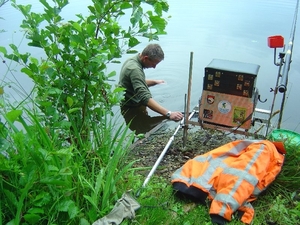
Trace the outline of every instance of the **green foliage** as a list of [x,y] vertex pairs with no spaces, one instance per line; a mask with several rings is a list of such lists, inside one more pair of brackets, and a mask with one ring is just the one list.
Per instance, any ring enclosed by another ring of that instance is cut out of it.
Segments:
[[[89,140],[92,123],[99,123],[107,111],[111,112],[112,107],[118,104],[123,97],[123,89],[110,85],[109,80],[117,73],[113,72],[106,74],[107,63],[117,62],[124,52],[135,52],[133,48],[140,43],[139,37],[145,37],[150,40],[158,40],[158,36],[164,34],[167,22],[162,13],[168,10],[168,4],[163,0],[156,1],[140,0],[115,1],[107,0],[93,0],[93,5],[88,6],[90,13],[87,17],[77,14],[77,20],[64,21],[60,14],[68,3],[68,0],[53,0],[53,5],[44,0],[39,0],[44,9],[44,13],[36,13],[31,11],[31,5],[20,5],[12,0],[12,5],[23,14],[24,18],[21,25],[29,42],[29,46],[42,48],[46,57],[38,60],[29,53],[20,53],[16,44],[10,44],[12,53],[8,52],[6,48],[0,46],[0,51],[5,57],[22,65],[21,71],[33,80],[36,88],[36,102],[45,117],[46,125],[52,129],[63,128],[58,125],[64,123],[64,130],[71,130],[69,139],[77,139],[77,133]],[[127,29],[122,27],[119,21],[130,14],[130,24]],[[152,7],[154,11],[144,11],[145,4]]]
[[[115,126],[109,118],[102,121],[102,126],[106,127],[104,136],[102,128],[94,128],[95,144],[85,147],[90,147],[90,152],[83,152],[67,142],[60,139],[51,139],[38,116],[25,109],[23,111],[17,110],[2,115],[6,120],[9,133],[5,138],[9,144],[5,149],[6,155],[0,154],[1,161],[0,168],[0,197],[1,221],[5,224],[54,224],[58,221],[62,224],[89,224],[108,212],[120,194],[115,186],[122,181],[124,174],[128,172],[133,162],[124,165],[122,160],[127,153],[128,146],[134,138],[134,134],[128,134],[128,128],[119,127],[115,132]],[[22,129],[16,127],[16,123],[22,124]]]
[[[290,191],[300,190],[300,148],[299,144],[295,145],[286,144],[286,149],[287,153],[285,157],[285,161],[280,174],[277,179],[277,183],[281,185],[283,189],[292,190]],[[289,140],[285,141],[289,143]]]
[[[123,160],[126,156],[128,148],[135,136],[128,132],[128,127],[118,126],[112,122],[112,107],[118,104],[123,96],[123,90],[112,86],[109,81],[116,73],[106,73],[107,63],[119,63],[118,59],[125,53],[137,53],[134,49],[144,37],[150,40],[158,40],[159,35],[165,34],[166,21],[162,14],[168,10],[168,4],[163,0],[92,0],[93,5],[89,6],[90,14],[87,18],[77,13],[77,20],[64,21],[60,14],[68,3],[67,0],[40,1],[44,9],[43,13],[31,12],[31,5],[19,5],[13,0],[13,6],[23,14],[24,18],[21,27],[24,31],[30,46],[43,49],[45,57],[39,60],[28,53],[19,52],[18,46],[12,43],[9,50],[0,46],[0,52],[5,58],[16,62],[22,66],[21,71],[33,80],[36,88],[36,98],[32,105],[33,109],[14,108],[9,104],[7,108],[3,98],[5,84],[1,83],[0,90],[2,115],[5,120],[0,122],[0,224],[76,224],[87,225],[108,213],[122,192],[131,189],[138,190],[145,178],[130,168],[134,162],[127,163]],[[175,199],[170,183],[155,176],[137,200],[142,206],[134,220],[123,222],[127,224],[195,224],[195,223],[211,225],[207,207]],[[298,224],[300,213],[299,194],[299,146],[289,149],[282,172],[264,196],[259,197],[254,203],[256,214],[253,224],[266,224],[271,221],[280,224]],[[128,16],[128,26],[125,30],[119,22]],[[236,218],[229,224],[242,224]],[[144,10],[150,7],[154,11]]]
[[[127,220],[123,222],[125,225],[134,224],[151,224],[186,225],[202,224],[205,225],[212,225],[208,212],[208,207],[194,203],[188,200],[184,200],[180,199],[174,195],[175,193],[172,188],[168,180],[154,175],[152,180],[149,183],[146,188],[144,188],[139,197],[138,201],[142,207],[136,212],[136,217],[132,221]],[[129,180],[137,180],[138,182],[137,187],[136,185],[135,190],[142,186],[142,181],[146,178],[139,174],[142,172],[136,172],[128,177]],[[134,186],[136,184],[131,184]]]
[[270,190],[264,195],[258,198],[253,204],[256,211],[256,215],[254,219],[254,224],[273,224],[284,225],[286,224],[297,225],[300,218],[299,215],[300,211],[299,210],[299,201],[292,197],[294,194],[281,190],[277,185],[277,189],[274,189],[274,187]]
[[[209,202],[206,206],[197,204],[187,199],[180,199],[174,195],[175,192],[173,191],[169,180],[165,180],[158,176],[154,175],[151,181],[146,188],[144,188],[142,193],[138,199],[141,207],[137,212],[135,217],[132,221],[127,220],[123,222],[125,225],[134,224],[150,224],[187,225],[201,224],[208,225],[212,225],[212,224],[209,214]],[[252,203],[255,213],[253,224],[267,225],[272,224],[284,225],[288,224],[293,225],[298,225],[300,217],[300,209],[299,194],[284,191],[284,192],[277,187],[276,189],[272,188],[267,190],[265,194],[260,196],[257,200]],[[135,190],[142,186],[142,181],[146,178],[135,171],[135,173],[129,173],[128,181],[134,180],[138,183],[131,185]],[[227,225],[240,225],[244,224],[240,220],[237,214],[234,214],[232,219]],[[124,189],[128,188],[126,185]]]
[[[0,86],[1,104],[1,115],[4,119],[0,124],[1,129],[0,138],[1,151],[0,158],[0,224],[58,224],[90,224],[110,211],[114,203],[120,195],[117,186],[121,184],[133,162],[125,164],[123,160],[135,136],[127,128],[112,122],[112,107],[118,105],[123,96],[123,89],[111,85],[109,81],[116,73],[107,73],[107,63],[119,63],[118,59],[125,53],[137,53],[134,49],[140,42],[143,37],[149,40],[158,40],[159,35],[165,34],[166,21],[162,14],[168,10],[168,4],[163,0],[156,1],[142,0],[113,1],[107,0],[92,0],[93,4],[89,6],[90,16],[84,17],[80,14],[76,15],[77,20],[64,21],[60,14],[68,3],[67,0],[40,1],[44,9],[42,13],[31,12],[31,5],[20,5],[12,0],[12,5],[24,15],[21,26],[30,46],[43,49],[44,56],[40,60],[29,53],[21,53],[17,45],[13,43],[9,44],[10,49],[0,46],[1,59],[6,64],[5,58],[9,60],[8,71],[12,62],[17,62],[21,69],[34,83],[34,93],[36,97],[33,102],[27,95],[17,107],[5,102],[5,88],[9,84],[2,81]],[[124,29],[119,22],[129,14],[130,25]],[[28,99],[31,107],[22,108]],[[150,6],[153,10],[143,11]]]

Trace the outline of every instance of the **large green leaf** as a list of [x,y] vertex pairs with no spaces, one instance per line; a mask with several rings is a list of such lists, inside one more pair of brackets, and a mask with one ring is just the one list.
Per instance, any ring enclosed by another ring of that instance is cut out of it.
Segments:
[[69,95],[67,98],[67,102],[69,107],[73,107],[72,106],[74,102],[74,101]]
[[64,176],[68,176],[73,174],[73,170],[72,172],[71,168],[67,167],[66,168],[62,168],[59,172],[59,174]]
[[154,6],[155,12],[156,12],[158,16],[162,16],[163,8],[162,4],[158,3],[155,3]]
[[57,210],[63,212],[68,212],[69,207],[73,205],[75,205],[74,201],[66,199],[67,200],[63,200],[59,202],[57,206]]
[[42,191],[38,192],[34,199],[32,203],[33,203],[35,207],[40,207],[44,206],[48,204],[52,201],[51,196],[50,194],[46,192],[41,190]]
[[96,27],[94,23],[90,24],[87,24],[86,28],[87,30],[88,35],[91,37],[95,35]]
[[143,15],[143,9],[141,7],[137,7],[135,11],[134,11],[130,20],[131,23],[134,28],[135,26],[141,19]]
[[121,8],[122,10],[131,8],[132,6],[129,2],[125,1],[123,1],[120,6],[120,10]]
[[26,220],[25,221],[31,224],[37,224],[38,222],[39,220],[40,222],[41,217],[40,215],[32,213],[28,213],[26,214],[22,217]]
[[5,47],[0,46],[0,52],[2,52],[5,56],[7,53],[7,51]]
[[3,189],[3,191],[5,195],[5,196],[9,202],[16,206],[17,206],[17,202],[18,202],[16,197],[14,193],[9,190],[5,189]]
[[83,31],[82,30],[81,27],[79,23],[74,22],[73,25],[74,28],[79,32]]
[[33,78],[34,74],[32,70],[28,68],[25,68],[25,67],[21,69],[21,73],[22,72],[26,74],[31,78]]
[[19,62],[19,57],[17,55],[13,54],[8,54],[10,55],[5,55],[5,57],[16,62]]
[[165,20],[158,16],[150,16],[150,18],[148,19],[150,19],[152,23],[152,27],[156,29],[159,34],[165,34],[166,22]]
[[27,46],[37,47],[42,48],[41,43],[38,41],[33,40],[27,44],[29,45]]
[[129,40],[129,45],[130,47],[134,47],[138,45],[140,42],[137,38],[133,37],[132,36]]
[[50,5],[48,4],[47,0],[40,0],[40,2],[44,5],[46,9],[51,9]]
[[18,119],[22,114],[22,110],[13,110],[9,112],[6,114],[7,119],[8,119],[12,122],[17,121]]

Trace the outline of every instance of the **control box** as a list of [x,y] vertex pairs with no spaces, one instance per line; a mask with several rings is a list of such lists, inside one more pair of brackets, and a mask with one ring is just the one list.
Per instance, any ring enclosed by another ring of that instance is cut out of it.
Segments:
[[253,93],[256,83],[256,78],[260,67],[259,65],[240,62],[225,60],[217,59],[213,59],[209,65],[205,69],[204,83],[203,90],[211,91],[221,93],[228,94],[250,98],[252,97]]
[[256,88],[256,82],[257,76],[260,66],[255,64],[246,63],[234,61],[218,59],[213,59],[205,69],[204,74],[203,89],[201,98],[199,104],[199,120],[202,125],[209,124],[232,128],[237,127],[248,129],[251,127],[251,119],[257,103],[258,97],[258,91]]

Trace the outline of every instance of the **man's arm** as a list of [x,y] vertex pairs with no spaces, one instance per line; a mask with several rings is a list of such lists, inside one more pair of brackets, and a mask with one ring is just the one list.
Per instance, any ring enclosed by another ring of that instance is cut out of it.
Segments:
[[[166,116],[169,111],[169,110],[166,109],[158,103],[152,98],[150,98],[147,105],[150,109],[164,116]],[[183,118],[183,114],[180,112],[171,112],[169,119],[176,121],[178,121],[182,119]]]
[[163,80],[152,80],[146,79],[146,83],[148,87],[149,87],[159,84],[165,83],[165,81]]

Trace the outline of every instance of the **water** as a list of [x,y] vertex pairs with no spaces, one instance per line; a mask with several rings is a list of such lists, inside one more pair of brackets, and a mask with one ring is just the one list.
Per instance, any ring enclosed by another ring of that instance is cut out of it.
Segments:
[[[219,0],[204,1],[194,0],[187,0],[183,3],[175,0],[169,0],[170,9],[167,15],[171,16],[167,28],[167,35],[160,37],[159,43],[165,51],[165,60],[158,65],[156,69],[146,70],[146,76],[150,79],[164,79],[167,83],[150,88],[154,98],[167,109],[174,111],[184,111],[184,97],[187,93],[191,51],[193,54],[192,81],[191,94],[191,108],[197,105],[202,92],[204,69],[213,58],[225,59],[258,64],[260,68],[256,84],[262,99],[267,99],[266,103],[258,103],[257,108],[270,109],[272,104],[273,94],[269,89],[274,88],[277,79],[278,67],[274,65],[274,51],[267,44],[267,37],[275,35],[283,35],[286,44],[290,37],[296,4],[296,0],[255,0],[251,1],[243,0],[229,0],[225,1]],[[300,133],[300,120],[298,113],[300,109],[297,86],[300,74],[300,42],[298,42],[300,35],[300,28],[296,29],[291,67],[289,73],[289,80],[286,103],[281,128],[289,129]],[[1,33],[0,46],[6,46],[10,43],[20,44],[20,49],[31,52],[35,57],[43,57],[40,49],[27,47],[18,26],[22,19],[21,15],[7,3],[0,8],[0,16],[6,20],[0,20],[0,30],[5,29],[6,33]],[[65,20],[74,19],[76,13],[87,14],[90,1],[78,1],[71,2],[63,13]],[[13,74],[17,80],[22,82],[23,87],[28,93],[32,87],[31,81],[18,71],[18,66]],[[34,10],[42,10],[41,4],[36,0],[16,1],[22,4],[32,4]],[[277,96],[275,110],[279,109],[282,96],[281,92]],[[120,71],[121,65],[111,64],[107,69]],[[9,72],[6,76],[6,82],[15,81]],[[145,40],[136,50],[141,50],[149,43]],[[6,69],[2,63],[0,66],[1,76],[4,76]],[[114,79],[117,84],[118,76]],[[150,115],[157,115],[154,111]],[[124,56],[123,61],[129,56]],[[8,92],[13,95],[13,90]],[[18,99],[18,95],[13,96]]]

